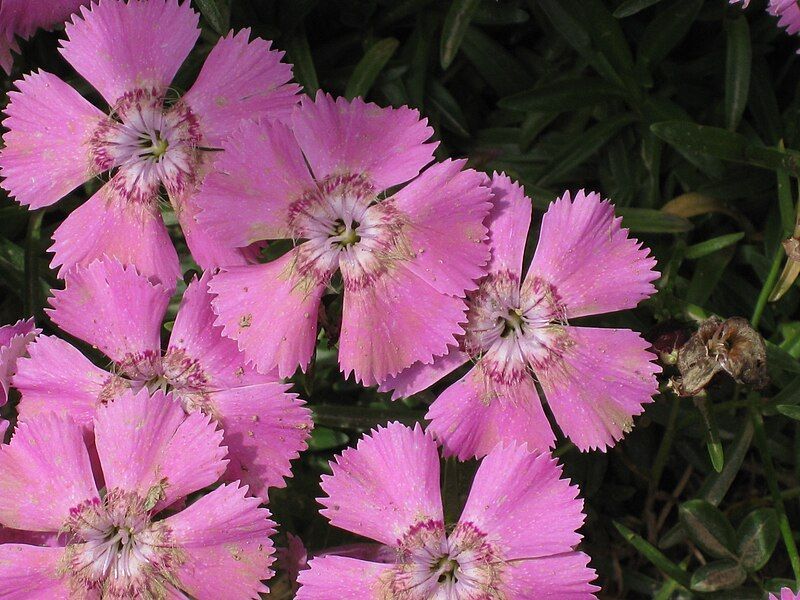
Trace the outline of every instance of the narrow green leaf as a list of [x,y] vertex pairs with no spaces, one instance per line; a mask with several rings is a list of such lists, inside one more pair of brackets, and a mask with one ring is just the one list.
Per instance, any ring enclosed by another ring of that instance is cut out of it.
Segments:
[[434,1],[432,0],[402,0],[390,3],[383,11],[378,21],[379,27],[385,27],[416,13]]
[[638,50],[638,62],[648,69],[662,61],[674,47],[678,45],[689,30],[703,4],[703,0],[678,0],[663,9],[649,22],[642,35]]
[[444,127],[463,137],[469,137],[469,133],[468,124],[462,110],[453,96],[439,81],[434,79],[429,82],[429,93],[428,100],[433,108],[438,114]]
[[227,0],[194,0],[202,15],[215,31],[221,35],[225,35],[229,28],[230,6]]
[[733,556],[736,545],[736,537],[734,529],[722,512],[707,501],[700,499],[696,499],[682,503],[679,508],[679,514],[680,520],[689,536],[703,551],[717,558],[729,558]]
[[790,418],[800,421],[800,406],[796,405],[786,404],[780,404],[782,405],[777,405],[776,409],[782,414]]
[[408,425],[413,425],[422,420],[424,412],[420,411],[413,411],[402,407],[399,402],[395,405],[384,409],[365,406],[320,404],[316,404],[311,407],[315,424],[340,429],[366,430],[390,421],[399,421]]
[[484,80],[501,96],[509,95],[533,85],[533,80],[524,65],[495,40],[475,27],[469,27],[463,39],[462,50],[465,56],[476,69]]
[[744,232],[729,234],[716,237],[687,247],[684,254],[684,258],[691,260],[697,259],[727,247],[735,244],[739,241],[744,238]]
[[324,427],[317,426],[313,430],[308,443],[309,449],[313,451],[328,450],[339,447],[347,443],[348,437],[345,433]]
[[737,129],[746,105],[749,93],[752,59],[752,53],[749,28],[747,20],[743,15],[740,15],[727,23],[726,32],[726,59],[725,82],[725,120],[727,128],[733,132]]
[[777,370],[792,373],[800,373],[800,362],[778,346],[770,341],[766,341],[767,359],[767,364],[770,370]]
[[478,9],[473,16],[472,22],[480,25],[495,26],[505,26],[522,24],[529,20],[529,14],[524,10],[503,4],[492,2],[485,2],[480,4]]
[[480,4],[480,0],[453,0],[446,15],[442,31],[440,43],[440,63],[443,69],[447,69],[454,59],[461,45],[470,23]]
[[32,316],[40,321],[43,314],[44,303],[40,281],[41,228],[43,219],[46,209],[41,209],[31,213],[28,225],[25,243],[25,296],[24,309],[26,314]]
[[740,525],[737,532],[738,541],[737,552],[742,566],[749,571],[757,571],[766,565],[775,549],[780,536],[777,512],[772,508],[762,508],[753,511],[747,515]]
[[581,78],[573,80],[564,80],[548,85],[537,87],[502,98],[498,102],[499,108],[529,112],[558,113],[586,108],[610,100],[625,98],[625,91],[603,80]]
[[637,233],[679,233],[688,231],[693,228],[693,224],[689,220],[679,216],[652,209],[622,207],[618,207],[616,211],[618,215],[623,217],[623,226]]
[[663,0],[626,0],[620,4],[612,15],[617,18],[624,18],[635,14],[662,1]]
[[359,96],[364,97],[368,93],[381,71],[398,48],[399,42],[394,38],[385,38],[376,42],[370,47],[357,65],[346,86],[345,95],[349,100]]
[[700,592],[711,592],[730,589],[738,587],[746,580],[747,576],[746,572],[740,565],[733,561],[729,560],[723,560],[709,563],[701,567],[694,572],[691,579],[691,589]]
[[619,532],[623,537],[629,543],[656,567],[683,586],[688,587],[690,583],[690,578],[688,573],[682,568],[674,563],[661,552],[640,536],[615,520],[614,525]]
[[302,86],[305,93],[313,97],[319,88],[318,78],[311,53],[307,36],[303,28],[298,28],[293,34],[289,36],[286,42],[286,50],[288,54],[288,59],[293,66],[293,73],[295,78]]

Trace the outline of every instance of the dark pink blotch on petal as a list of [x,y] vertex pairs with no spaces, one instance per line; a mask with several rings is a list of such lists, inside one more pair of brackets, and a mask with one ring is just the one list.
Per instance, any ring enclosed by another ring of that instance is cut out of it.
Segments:
[[321,487],[328,496],[318,500],[325,507],[321,512],[333,525],[386,544],[396,546],[401,537],[416,523],[429,520],[442,521],[443,517],[439,477],[439,458],[435,441],[424,433],[418,424],[413,430],[395,421],[384,427],[379,427],[360,440],[355,448],[347,449],[331,463],[333,476],[323,475]]
[[312,559],[309,564],[310,568],[300,572],[298,577],[301,587],[296,596],[297,600],[330,600],[334,597],[338,600],[378,600],[385,597],[381,593],[381,580],[393,570],[393,565],[372,562],[341,556],[327,555]]
[[565,346],[560,357],[554,358],[543,368],[537,368],[537,375],[556,421],[563,432],[581,450],[597,449],[604,450],[619,441],[633,426],[633,417],[643,413],[643,405],[650,402],[659,387],[655,375],[662,370],[653,362],[657,357],[647,350],[650,345],[638,333],[628,330],[575,327],[563,327],[569,342]]
[[0,152],[0,174],[3,178],[2,187],[21,204],[33,209],[51,205],[99,172],[90,158],[89,140],[94,130],[106,116],[83,98],[70,86],[56,76],[42,70],[26,75],[15,83],[18,90],[9,93],[9,102],[4,111],[7,116],[2,125],[8,130],[3,137],[4,147]]

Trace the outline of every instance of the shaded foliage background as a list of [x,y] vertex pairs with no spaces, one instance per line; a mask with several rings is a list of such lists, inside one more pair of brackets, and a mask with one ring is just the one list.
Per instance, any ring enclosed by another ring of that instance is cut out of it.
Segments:
[[[786,259],[780,243],[795,227],[800,142],[799,41],[785,35],[757,0],[745,11],[722,0],[263,0],[193,0],[203,15],[203,37],[179,74],[175,87],[187,89],[219,33],[248,26],[286,52],[299,82],[312,94],[318,89],[386,104],[416,106],[430,119],[441,141],[438,156],[466,156],[474,168],[505,171],[524,183],[537,208],[527,254],[533,253],[541,210],[564,189],[594,188],[613,200],[626,225],[655,252],[662,275],[658,294],[635,310],[580,322],[637,329],[662,345],[694,330],[698,321],[711,314],[751,318],[767,340],[771,386],[757,393],[721,379],[707,391],[711,414],[704,417],[692,399],[679,399],[665,386],[672,369],[666,364],[660,393],[624,441],[607,453],[580,453],[561,437],[556,452],[586,499],[585,549],[591,556],[606,598],[759,598],[799,574],[800,562],[792,545],[800,524],[800,333],[799,294],[796,285],[777,303],[766,302]],[[296,388],[310,403],[317,425],[309,450],[297,461],[288,488],[272,492],[270,507],[283,531],[297,532],[312,551],[353,539],[317,515],[318,480],[331,457],[371,427],[389,420],[422,421],[427,404],[461,372],[407,401],[392,403],[386,396],[342,380],[336,364],[335,338],[341,307],[326,297],[327,320],[312,369],[295,377]],[[5,197],[0,198],[0,323],[34,314],[48,332],[56,331],[41,312],[49,289],[60,285],[47,266],[50,235],[66,214],[91,194],[99,182],[91,182],[46,212],[30,213]],[[41,33],[25,45],[11,77],[1,79],[4,94],[21,74],[40,67],[63,76],[102,107],[102,101],[57,55],[57,33]],[[447,461],[443,473],[448,515],[457,516],[475,466]],[[167,207],[164,216],[182,254],[184,271],[195,269]],[[13,418],[13,402],[3,409]],[[276,243],[266,253],[283,251]]]

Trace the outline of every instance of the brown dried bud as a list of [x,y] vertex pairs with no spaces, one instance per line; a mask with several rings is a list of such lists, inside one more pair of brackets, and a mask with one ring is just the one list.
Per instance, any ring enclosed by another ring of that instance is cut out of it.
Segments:
[[719,371],[726,371],[736,382],[759,388],[765,386],[768,381],[766,370],[766,345],[761,335],[751,327],[748,321],[741,317],[734,317],[723,321],[717,317],[711,317],[702,323],[698,330],[678,352],[677,367],[682,377],[671,382],[677,393],[683,396],[694,396],[701,392]]
[[800,262],[800,241],[797,237],[793,237],[787,239],[782,242],[783,247],[786,253],[789,260],[797,262]]

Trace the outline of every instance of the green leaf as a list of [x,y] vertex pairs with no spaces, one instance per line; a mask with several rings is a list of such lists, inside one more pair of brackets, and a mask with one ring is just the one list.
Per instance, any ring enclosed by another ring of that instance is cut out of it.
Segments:
[[772,342],[766,341],[767,359],[768,368],[771,370],[775,369],[791,373],[800,373],[800,362],[778,346]]
[[779,413],[797,421],[800,421],[800,407],[795,404],[780,404],[774,408],[777,408]]
[[443,69],[447,69],[454,59],[461,45],[470,23],[482,0],[452,0],[445,18],[440,41],[440,63]]
[[662,1],[663,0],[626,0],[620,4],[612,15],[617,18],[624,18],[635,14]]
[[689,30],[703,4],[703,0],[678,0],[663,9],[649,22],[642,35],[638,50],[638,62],[648,69],[662,61],[674,47],[678,45]]
[[762,508],[753,511],[747,515],[740,525],[737,532],[738,542],[737,552],[742,566],[749,571],[757,571],[766,565],[775,549],[780,535],[777,513],[773,508]]
[[316,426],[312,432],[308,444],[310,450],[315,451],[328,450],[340,447],[347,443],[348,437],[345,433],[324,427]]
[[680,520],[689,536],[703,551],[717,558],[732,558],[736,545],[736,537],[734,529],[722,512],[710,503],[700,498],[682,503],[679,508],[679,514]]
[[684,254],[684,258],[691,260],[697,259],[727,247],[735,244],[743,238],[745,234],[741,232],[719,236],[687,247]]
[[230,7],[228,0],[194,0],[202,15],[215,31],[221,35],[225,35],[229,30]]
[[524,65],[491,37],[474,27],[469,27],[465,35],[462,46],[463,53],[488,84],[501,96],[512,94],[533,85],[533,80]]
[[517,25],[529,21],[529,14],[524,10],[517,8],[494,2],[485,2],[480,4],[478,9],[473,15],[472,22],[480,25],[497,26]]
[[458,135],[464,137],[469,137],[468,124],[462,110],[453,96],[438,80],[433,79],[429,83],[429,95],[428,100],[433,108],[438,114],[443,126],[449,129]]
[[740,15],[727,23],[726,32],[726,60],[725,83],[725,120],[727,128],[734,132],[738,127],[748,99],[750,83],[752,59],[752,53],[749,28],[747,20],[743,15]]
[[689,220],[679,216],[652,209],[638,208],[620,207],[616,209],[616,214],[623,217],[623,226],[636,233],[679,233],[688,231],[693,228],[693,224]]
[[288,60],[293,66],[293,73],[295,78],[302,86],[305,93],[313,97],[319,88],[318,78],[311,53],[307,36],[303,28],[299,28],[286,40],[286,50],[288,54]]
[[741,585],[747,579],[747,574],[743,568],[735,562],[730,560],[725,560],[709,563],[701,567],[694,572],[691,578],[691,589],[700,592],[711,592],[735,588]]
[[368,93],[381,71],[398,48],[399,42],[394,38],[384,38],[374,43],[367,51],[357,65],[346,86],[345,95],[349,100],[359,96],[364,97]]
[[661,552],[640,536],[615,520],[614,525],[619,532],[625,539],[629,543],[648,560],[655,566],[667,575],[685,587],[689,587],[690,579],[689,574],[682,568],[674,563]]
[[498,106],[505,109],[529,112],[534,111],[546,113],[558,113],[577,110],[599,104],[606,101],[625,97],[625,92],[618,87],[601,80],[585,78],[571,80],[564,80],[551,84],[537,87],[502,98],[498,102]]

